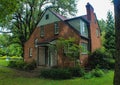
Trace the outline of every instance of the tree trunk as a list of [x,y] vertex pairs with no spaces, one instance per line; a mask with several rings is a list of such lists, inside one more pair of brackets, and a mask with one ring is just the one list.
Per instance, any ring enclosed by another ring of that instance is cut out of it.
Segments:
[[114,0],[114,4],[115,16],[115,29],[116,43],[116,49],[115,62],[116,60],[115,65],[115,70],[114,81],[114,85],[120,85],[120,0]]

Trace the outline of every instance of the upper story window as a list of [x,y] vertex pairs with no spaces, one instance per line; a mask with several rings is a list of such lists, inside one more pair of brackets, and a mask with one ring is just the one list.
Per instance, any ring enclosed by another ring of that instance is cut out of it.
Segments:
[[81,43],[82,50],[81,54],[88,54],[88,43]]
[[54,33],[57,34],[59,33],[59,27],[58,22],[55,22],[54,25]]
[[32,57],[32,53],[33,49],[31,48],[29,48],[29,57]]
[[96,30],[96,36],[99,37],[100,35],[98,28]]
[[80,31],[81,35],[88,38],[88,29],[87,25],[84,21],[80,20]]
[[47,15],[45,17],[47,21],[49,18],[49,14],[45,14]]
[[37,47],[38,41],[38,39],[35,39],[34,43],[35,45],[35,47]]
[[40,37],[44,37],[44,26],[41,26],[40,29]]

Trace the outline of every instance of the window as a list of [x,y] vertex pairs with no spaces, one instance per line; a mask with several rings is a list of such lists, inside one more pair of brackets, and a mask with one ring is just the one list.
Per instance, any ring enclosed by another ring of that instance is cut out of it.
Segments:
[[59,33],[59,27],[58,22],[55,22],[54,25],[54,33],[57,34]]
[[87,54],[88,52],[88,44],[86,43],[81,43],[82,51],[81,53],[83,54]]
[[98,38],[100,34],[99,33],[98,27],[96,30],[96,35]]
[[40,29],[40,36],[43,37],[44,37],[44,26],[41,26]]
[[88,31],[87,24],[81,20],[80,21],[80,32],[82,36],[87,37],[88,37]]
[[69,53],[73,53],[71,50],[71,49],[73,45],[73,43],[69,43],[69,44],[64,45],[64,52],[65,54]]
[[34,49],[30,48],[29,49],[29,57],[32,57],[32,50]]
[[37,47],[38,41],[38,39],[35,39],[34,43],[35,47]]
[[50,19],[49,18],[49,14],[46,14],[46,20]]

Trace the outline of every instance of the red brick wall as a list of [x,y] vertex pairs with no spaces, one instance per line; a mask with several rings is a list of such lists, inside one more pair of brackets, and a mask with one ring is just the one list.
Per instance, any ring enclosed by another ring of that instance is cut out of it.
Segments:
[[[67,25],[65,23],[61,22],[59,22],[60,30],[59,29],[59,34],[57,35],[54,34],[54,24],[49,24],[44,26],[45,35],[42,39],[40,36],[40,27],[36,28],[35,30],[29,39],[25,44],[24,49],[25,47],[24,56],[24,60],[27,62],[29,62],[33,60],[33,59],[36,60],[37,58],[37,53],[36,55],[37,51],[36,53],[37,49],[35,47],[34,42],[37,37],[38,41],[38,42],[43,43],[41,42],[52,41],[50,40],[55,39],[61,37],[62,37],[66,39],[68,39],[70,37],[74,37],[76,41],[76,43],[78,43],[79,45],[80,38],[79,34],[75,33],[75,31]],[[64,55],[60,52],[58,55],[58,64],[59,66],[63,66],[63,60],[62,62],[63,56]],[[33,55],[30,59],[29,55],[29,48],[33,48]],[[65,62],[66,64],[70,62],[69,61],[68,59],[65,59]]]
[[[91,50],[92,52],[96,50],[96,49],[101,47],[101,40],[100,33],[100,29],[97,22],[96,24],[93,20],[93,23],[92,21],[90,25],[91,35]],[[97,28],[99,31],[99,36],[97,36],[96,32]],[[93,18],[95,17],[94,15]]]
[[[91,50],[92,52],[96,50],[96,49],[101,47],[101,42],[100,33],[100,28],[99,28],[96,16],[94,12],[94,9],[91,4],[87,3],[86,7],[87,15],[87,19],[89,20],[90,24],[90,30],[91,44]],[[98,29],[99,31],[99,37],[97,37],[96,33],[96,29]]]

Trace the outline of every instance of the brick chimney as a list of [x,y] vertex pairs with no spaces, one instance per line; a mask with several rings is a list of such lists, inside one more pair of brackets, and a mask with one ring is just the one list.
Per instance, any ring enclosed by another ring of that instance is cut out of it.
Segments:
[[87,18],[90,22],[91,21],[94,19],[92,18],[94,15],[94,9],[90,3],[87,3],[86,8],[87,14]]

